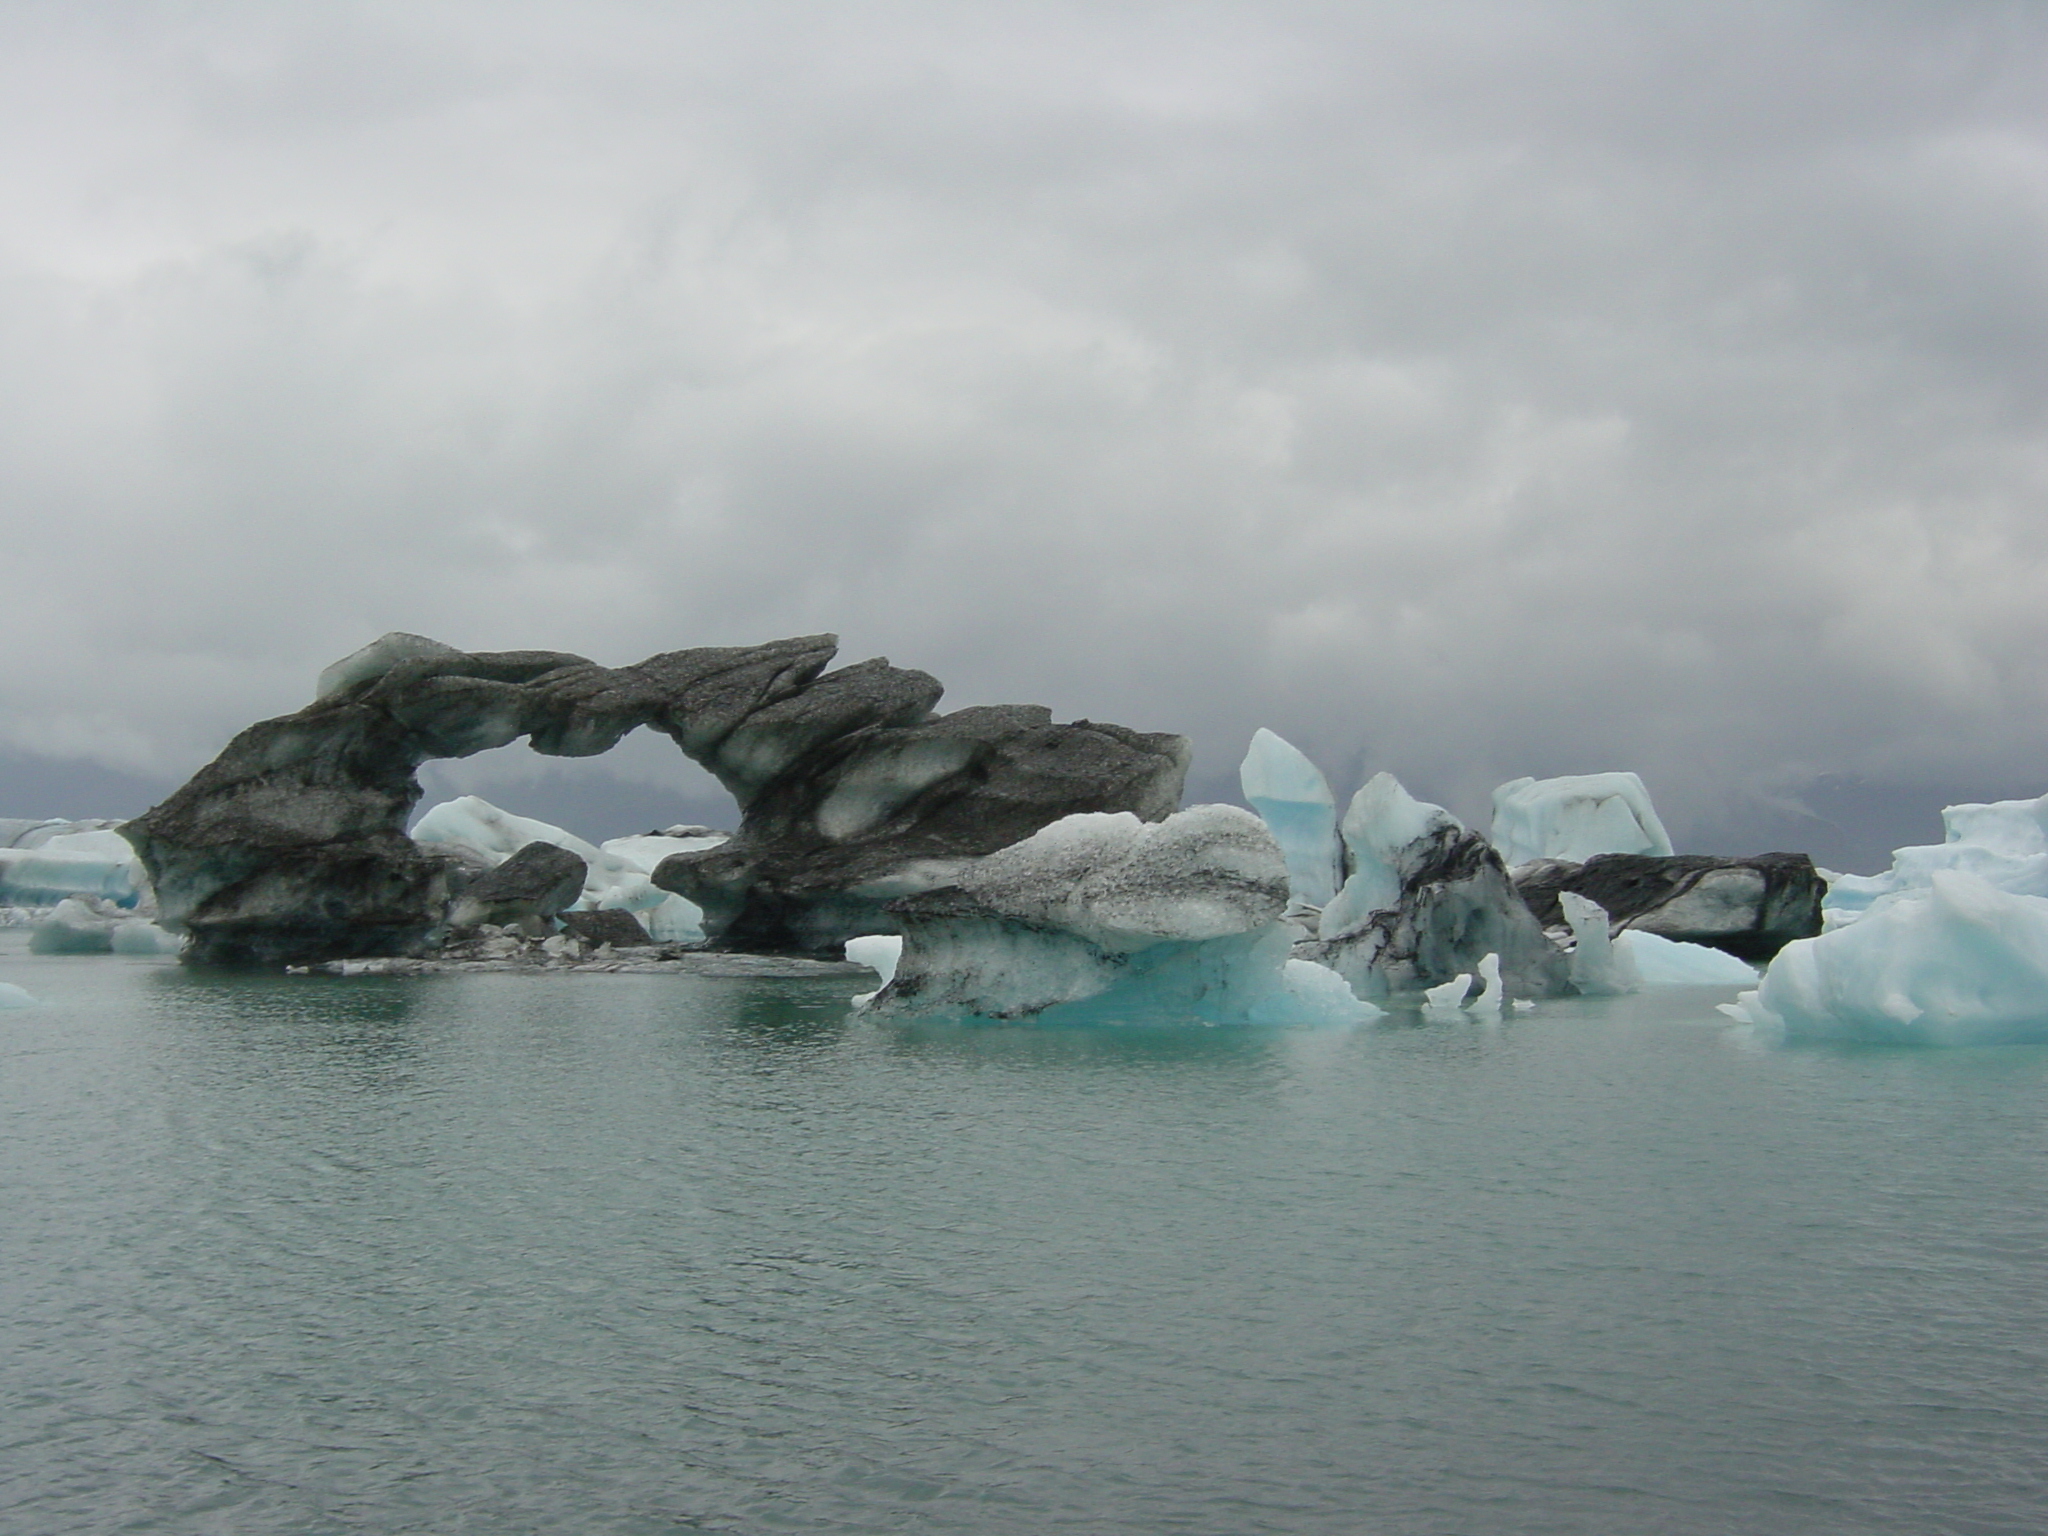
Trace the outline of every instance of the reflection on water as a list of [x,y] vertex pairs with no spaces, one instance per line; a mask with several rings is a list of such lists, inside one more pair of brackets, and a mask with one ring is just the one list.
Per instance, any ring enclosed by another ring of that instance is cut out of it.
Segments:
[[76,959],[5,970],[52,1005],[0,1018],[8,1179],[0,1187],[0,1342],[13,1362],[1,1528],[28,1532],[699,1531],[997,1532],[2022,1531],[2041,1526],[2039,1289],[2048,1242],[2037,1173],[2048,1150],[2048,1052],[1767,1052],[1711,1012],[1722,993],[1551,1006],[1495,1022],[1398,1015],[1345,1031],[1071,1030],[850,1019],[845,984],[647,977],[249,978]]

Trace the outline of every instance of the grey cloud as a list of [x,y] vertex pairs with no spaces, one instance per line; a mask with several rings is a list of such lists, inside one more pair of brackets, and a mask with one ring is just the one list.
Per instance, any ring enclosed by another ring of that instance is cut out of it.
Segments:
[[296,706],[321,665],[389,627],[472,645],[555,644],[608,659],[827,628],[947,679],[954,702],[1018,699],[1197,737],[1201,786],[1220,792],[1252,727],[1269,723],[1351,779],[1385,766],[1471,815],[1501,778],[1619,765],[1643,771],[1675,827],[1728,825],[1730,795],[1781,799],[1820,774],[2041,791],[2048,296],[2048,22],[2025,6],[1837,5],[917,6],[78,7],[12,13],[0,99],[0,450],[13,628],[39,659],[0,682],[0,746],[182,774],[246,719]]

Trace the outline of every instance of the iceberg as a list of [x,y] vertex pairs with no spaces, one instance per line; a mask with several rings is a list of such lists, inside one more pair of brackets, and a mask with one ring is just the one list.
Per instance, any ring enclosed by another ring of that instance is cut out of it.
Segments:
[[1999,890],[2014,894],[2048,898],[2048,798],[1954,805],[1941,810],[1945,839],[1939,844],[1896,849],[1891,869],[1873,876],[1833,875],[1822,903],[1822,924],[1829,931],[1858,921],[1884,898],[1904,892],[1930,890],[1935,874],[1947,871],[1965,872]]
[[573,903],[574,910],[618,910],[633,913],[657,942],[700,942],[704,937],[701,910],[688,899],[655,886],[650,877],[662,860],[673,854],[715,848],[727,839],[720,833],[679,836],[656,833],[626,836],[595,845],[551,824],[509,813],[478,796],[464,796],[432,806],[416,823],[410,836],[423,848],[440,851],[483,868],[495,868],[530,843],[541,842],[574,853],[588,866],[581,896]]
[[1599,854],[1672,855],[1674,848],[1640,778],[1632,772],[1609,772],[1542,779],[1524,777],[1499,786],[1493,793],[1492,841],[1511,868],[1547,858],[1580,864]]
[[125,912],[115,915],[102,903],[73,895],[57,903],[50,912],[32,924],[29,948],[32,953],[43,955],[102,954],[112,952],[112,939],[116,924],[127,916]]
[[1723,1011],[1779,1034],[1784,1040],[1926,1045],[2048,1043],[2048,898],[2004,890],[1974,871],[1956,868],[1930,870],[1924,884],[1896,891],[1873,902],[1855,921],[1788,945],[1773,960],[1760,985]]
[[1148,824],[1129,812],[1073,814],[961,870],[953,886],[903,898],[889,908],[903,930],[898,944],[870,935],[849,941],[847,957],[878,969],[884,983],[855,1004],[876,1016],[939,1015],[1065,1023],[1349,1024],[1377,1015],[1330,970],[1290,954],[1302,930],[1283,919],[1289,897],[1288,869],[1279,845],[1263,821],[1239,807],[1204,804]]
[[[47,907],[73,895],[103,898],[132,908],[141,901],[148,886],[135,850],[115,828],[118,822],[28,822],[12,845],[0,847],[0,904]],[[24,823],[0,823],[0,832]]]
[[1247,801],[1266,823],[1280,847],[1286,863],[1293,903],[1320,909],[1331,900],[1344,876],[1334,796],[1324,775],[1302,752],[1263,726],[1255,732],[1240,769],[1240,782]]
[[0,982],[0,1010],[28,1008],[40,1005],[40,1000],[16,984]]
[[1565,989],[1567,964],[1511,882],[1501,858],[1486,839],[1472,832],[1442,807],[1416,800],[1390,774],[1380,773],[1353,798],[1341,824],[1352,874],[1321,914],[1317,938],[1299,947],[1299,956],[1334,968],[1362,998],[1426,991],[1462,973],[1471,976],[1488,953],[1497,955],[1507,995],[1518,998],[1547,997]]

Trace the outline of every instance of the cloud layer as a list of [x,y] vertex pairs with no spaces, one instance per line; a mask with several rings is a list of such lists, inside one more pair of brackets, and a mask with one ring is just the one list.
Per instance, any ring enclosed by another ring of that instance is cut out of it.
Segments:
[[0,485],[17,664],[0,682],[0,748],[181,777],[246,721],[297,706],[320,666],[389,628],[475,647],[555,645],[617,664],[663,649],[825,630],[946,679],[952,703],[1021,700],[1197,738],[1199,784],[1222,790],[1252,727],[1272,725],[1350,782],[1381,766],[1470,813],[1504,777],[1631,766],[1678,829],[1826,774],[2048,789],[2048,19],[2031,6],[1845,2],[1759,5],[655,5],[20,6],[0,24]]

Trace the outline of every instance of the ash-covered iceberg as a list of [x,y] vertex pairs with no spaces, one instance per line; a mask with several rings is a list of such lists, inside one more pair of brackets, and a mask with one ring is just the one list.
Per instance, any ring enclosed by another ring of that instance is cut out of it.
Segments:
[[1345,876],[1334,795],[1324,775],[1303,753],[1264,726],[1255,732],[1239,771],[1244,797],[1266,823],[1278,843],[1286,863],[1292,900],[1298,906],[1320,909],[1331,900]]
[[1493,793],[1492,841],[1510,868],[1546,858],[1581,863],[1599,854],[1672,855],[1673,845],[1639,776],[1632,772],[1607,772],[1542,779],[1524,777],[1499,786]]
[[1518,894],[1499,853],[1486,838],[1466,828],[1444,808],[1414,799],[1390,774],[1382,773],[1367,783],[1352,800],[1341,825],[1351,874],[1322,913],[1317,938],[1299,947],[1298,954],[1337,970],[1361,998],[1423,993],[1462,974],[1476,974],[1485,955],[1496,954],[1507,996],[1520,999],[1547,997],[1566,990],[1568,963]]
[[1939,872],[1962,872],[2010,894],[2048,897],[2048,795],[2039,799],[1951,805],[1942,809],[1943,843],[1896,849],[1891,869],[1873,876],[1837,875],[1831,878],[1821,909],[1825,929],[1832,930],[1856,922],[1884,898],[1904,892],[1926,892]]
[[[1205,804],[1148,824],[1131,813],[1075,814],[973,863],[948,887],[904,898],[891,906],[903,939],[881,987],[860,1004],[879,1015],[950,1015],[1065,1023],[1327,1024],[1353,1022],[1373,1015],[1332,972],[1289,954],[1301,930],[1283,920],[1289,898],[1288,869],[1280,848],[1262,820],[1237,807]],[[848,955],[882,969],[892,959],[883,943],[856,939]]]
[[2004,890],[1969,869],[1932,869],[1923,884],[1879,897],[1852,922],[1786,946],[1772,962],[1759,986],[1725,1011],[1793,1040],[1928,1045],[2048,1043],[2048,898]]
[[482,870],[496,869],[531,843],[544,843],[577,855],[586,865],[581,894],[571,905],[576,911],[625,911],[635,916],[651,938],[663,942],[700,942],[704,937],[701,911],[685,897],[655,887],[649,876],[670,855],[714,848],[726,840],[722,834],[673,836],[657,833],[635,835],[594,844],[551,824],[510,813],[477,796],[462,796],[431,807],[414,826],[410,835],[422,848],[449,855]]

